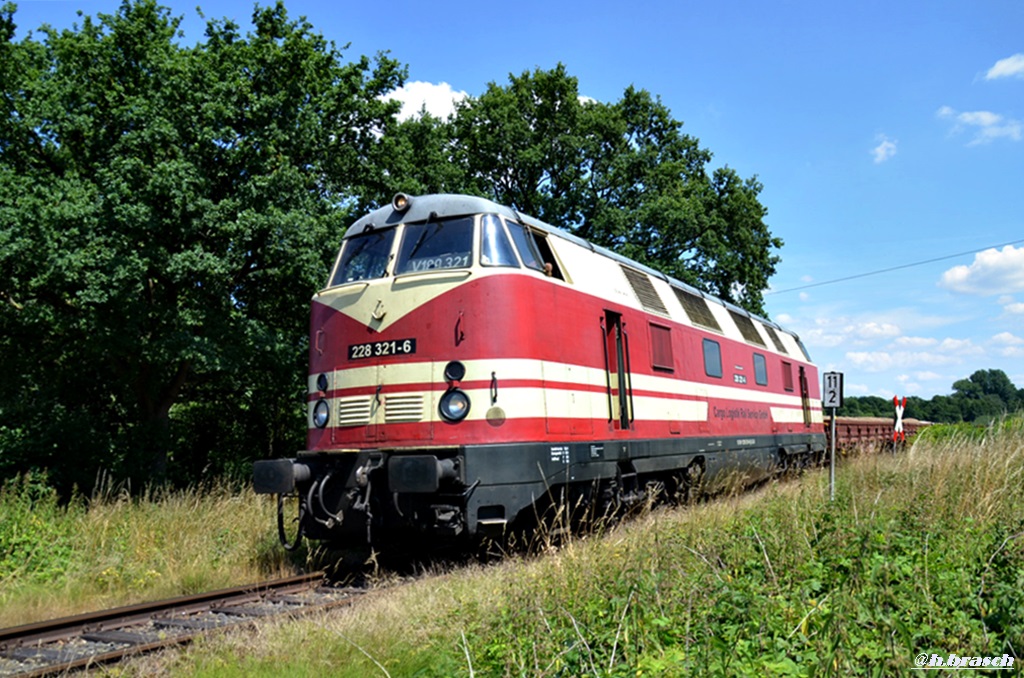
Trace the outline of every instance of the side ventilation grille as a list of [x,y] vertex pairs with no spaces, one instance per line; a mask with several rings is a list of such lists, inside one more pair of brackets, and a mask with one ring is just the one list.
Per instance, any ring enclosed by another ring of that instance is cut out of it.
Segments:
[[690,320],[694,324],[720,332],[722,331],[720,326],[708,306],[706,300],[702,297],[677,287],[673,287],[672,289]]
[[777,350],[781,353],[786,354],[788,353],[782,343],[780,338],[777,333],[773,327],[767,325],[763,325],[767,333],[774,344]]
[[729,312],[741,334],[747,342],[761,346],[766,348],[766,345],[756,328],[753,322],[750,318],[735,311],[731,310]]
[[642,272],[619,264],[636,296],[645,310],[667,316],[669,315],[668,311],[653,285],[647,275]]

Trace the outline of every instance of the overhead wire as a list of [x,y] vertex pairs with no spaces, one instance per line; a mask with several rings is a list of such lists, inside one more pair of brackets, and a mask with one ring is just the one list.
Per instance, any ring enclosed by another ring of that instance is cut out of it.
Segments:
[[1008,242],[943,256],[876,270],[843,277],[780,290],[766,290],[763,295],[778,294],[802,290],[881,274],[928,264],[977,253],[988,250],[1024,243],[1023,239]]

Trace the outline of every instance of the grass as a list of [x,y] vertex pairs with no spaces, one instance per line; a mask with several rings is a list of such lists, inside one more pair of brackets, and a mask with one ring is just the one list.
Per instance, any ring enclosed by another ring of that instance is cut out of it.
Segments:
[[[125,675],[283,676],[321,674],[344,676],[653,676],[658,675],[885,676],[909,673],[917,654],[1010,655],[1020,664],[1024,632],[1024,458],[1024,421],[1015,419],[985,430],[937,428],[919,437],[907,453],[855,457],[838,469],[836,500],[830,503],[827,469],[686,509],[660,509],[596,535],[571,539],[537,557],[514,557],[493,565],[477,565],[380,590],[351,610],[302,621],[269,623],[255,631],[210,637],[188,648],[145,657],[115,669]],[[265,506],[256,530],[240,529],[223,565],[266,560],[258,555],[272,537],[272,510]],[[226,492],[218,503],[230,503],[235,495]],[[200,549],[213,549],[209,536]],[[241,509],[224,512],[238,519]]]
[[104,491],[89,499],[78,497],[63,505],[45,484],[45,478],[32,475],[10,480],[0,490],[0,628],[59,616],[241,584],[293,571],[277,544],[276,535],[272,530],[276,506],[267,498],[229,486],[179,491],[150,491],[134,499],[124,492]]

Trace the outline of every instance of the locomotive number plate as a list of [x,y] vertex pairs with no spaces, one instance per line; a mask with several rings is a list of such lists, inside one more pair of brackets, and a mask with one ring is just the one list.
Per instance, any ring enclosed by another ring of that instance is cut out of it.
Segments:
[[412,354],[416,353],[416,339],[400,339],[399,340],[383,341],[349,345],[348,350],[348,359],[353,360],[377,357]]

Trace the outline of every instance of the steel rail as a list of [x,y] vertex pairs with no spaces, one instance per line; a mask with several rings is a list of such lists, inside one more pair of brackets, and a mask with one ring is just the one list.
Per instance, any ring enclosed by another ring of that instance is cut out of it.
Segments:
[[272,616],[294,616],[349,604],[363,591],[358,589],[318,587],[324,573],[310,574],[116,608],[27,624],[0,630],[0,676],[16,676],[23,678],[48,675],[116,661],[122,658],[188,642],[205,633],[252,624],[259,619]]

